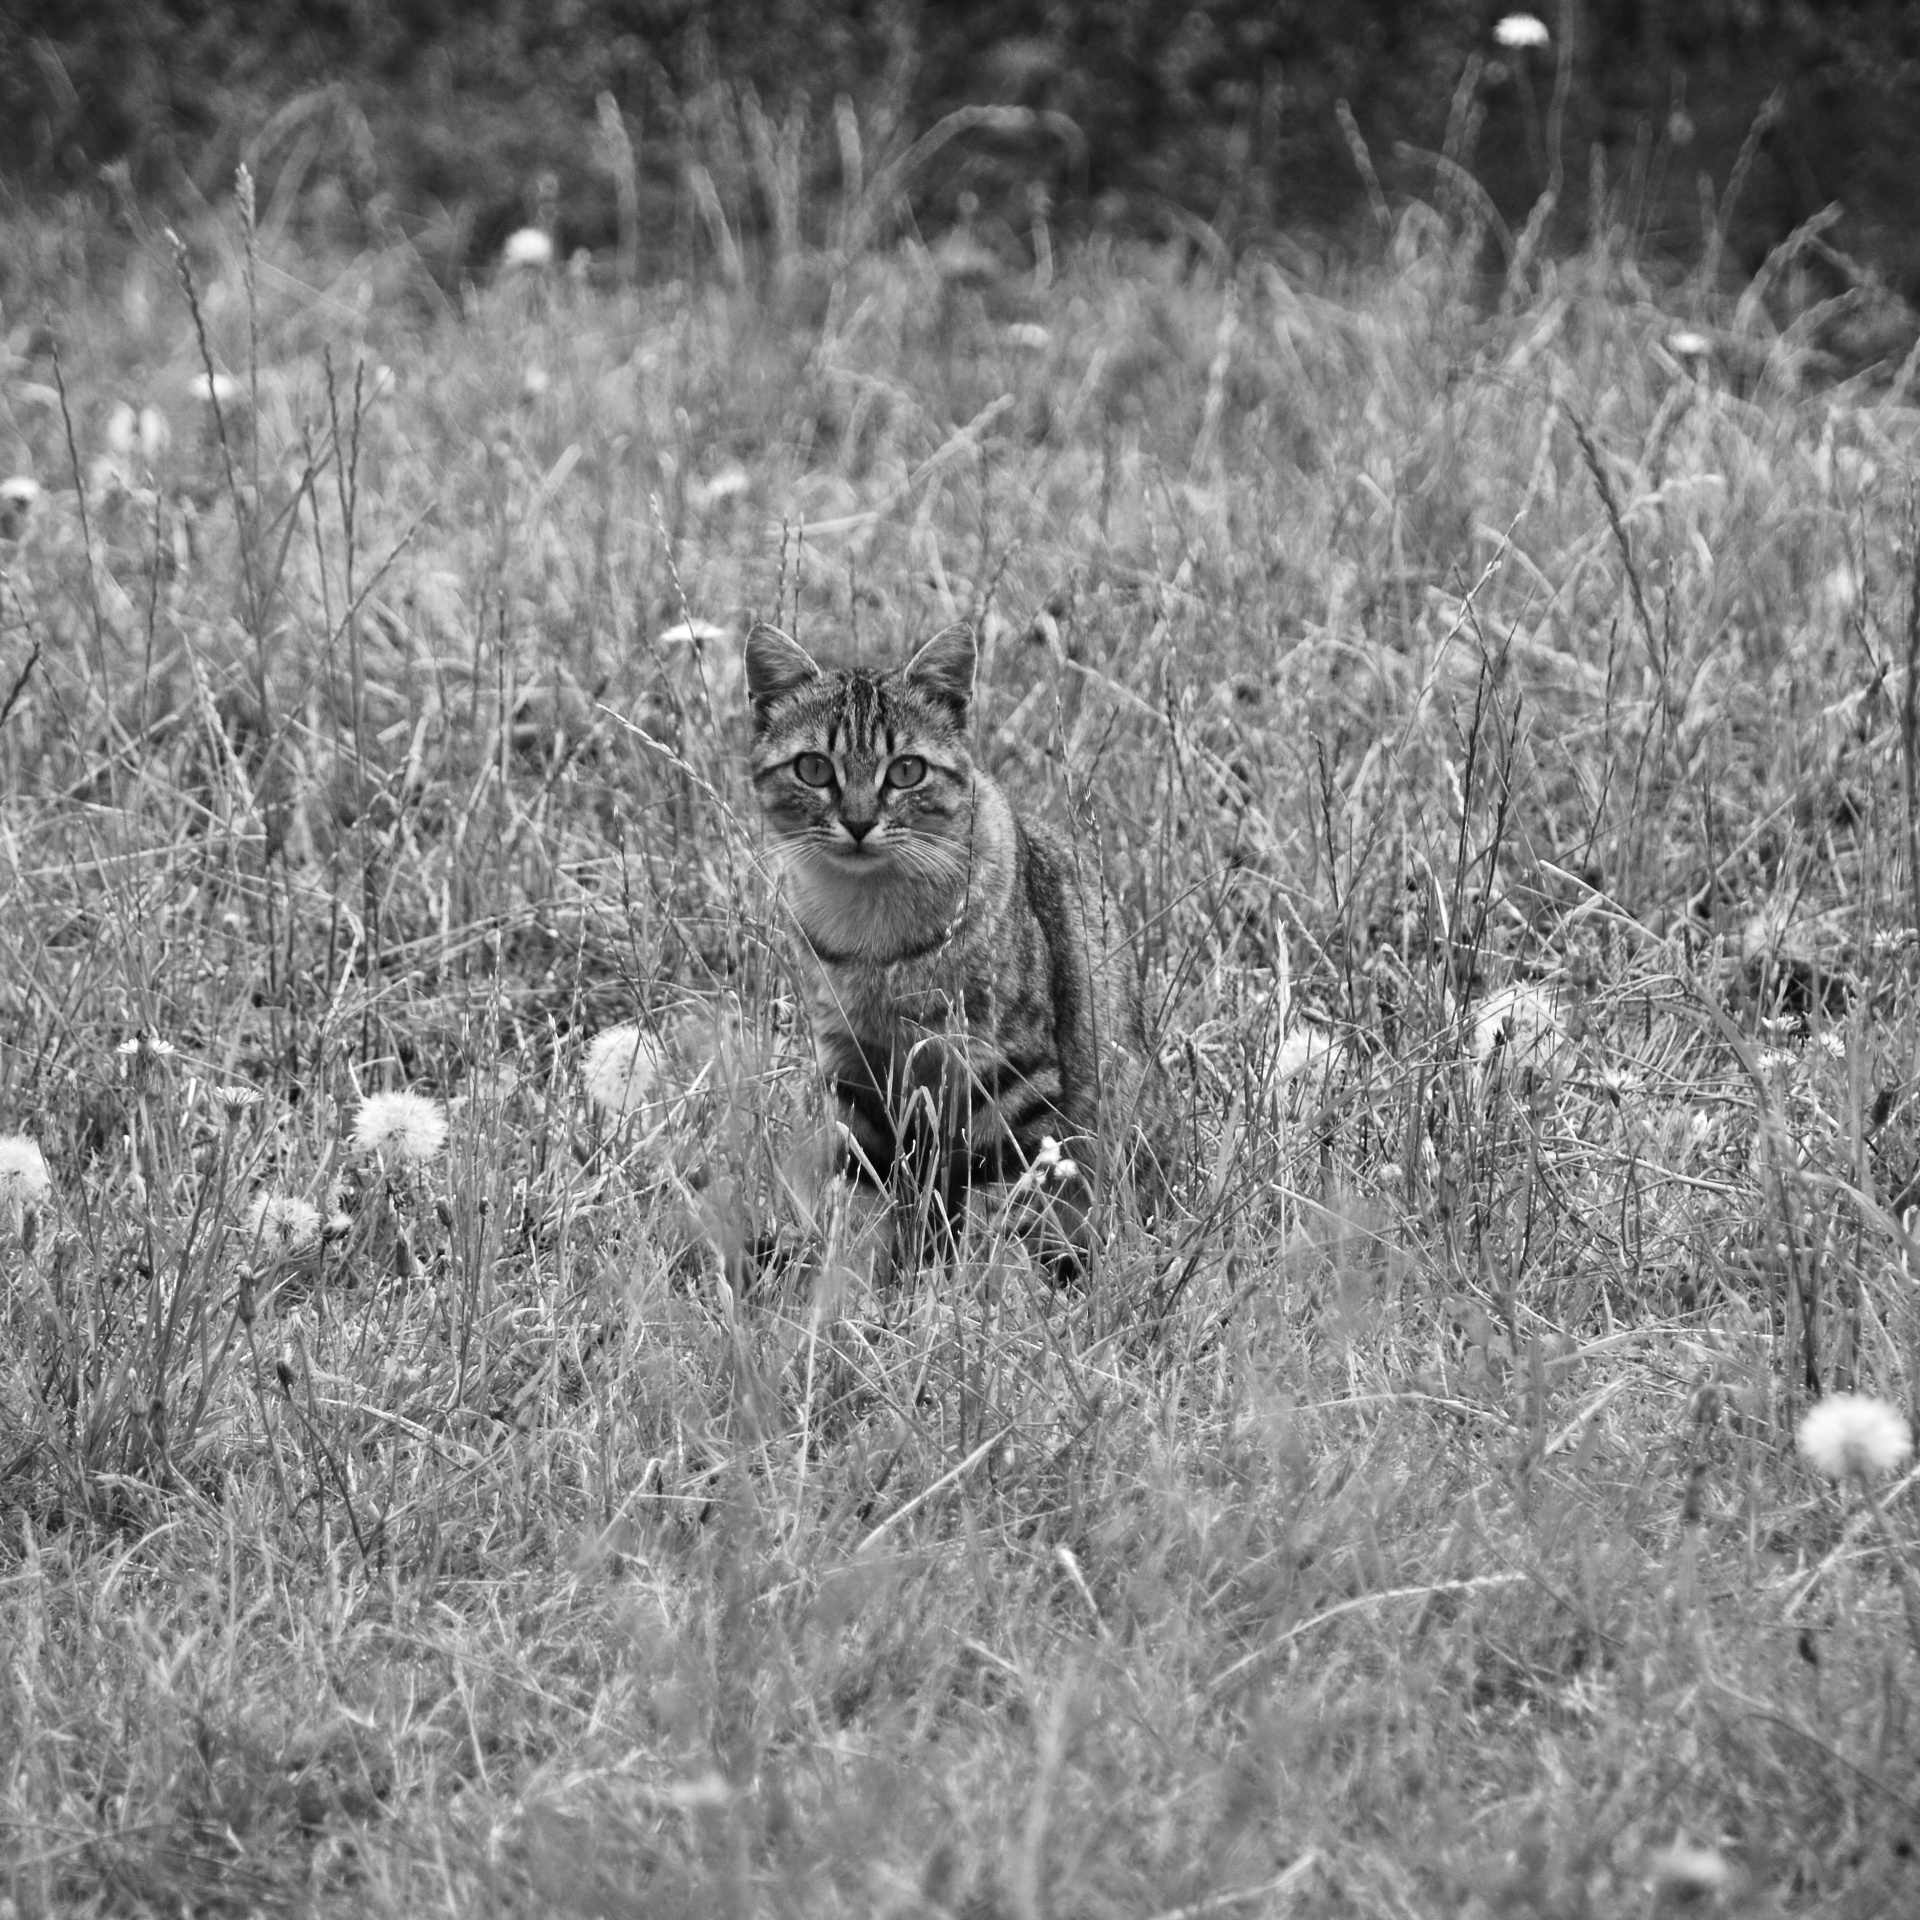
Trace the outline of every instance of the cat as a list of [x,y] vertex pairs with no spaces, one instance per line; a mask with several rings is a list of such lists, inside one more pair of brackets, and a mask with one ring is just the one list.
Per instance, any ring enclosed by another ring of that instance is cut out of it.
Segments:
[[834,1096],[841,1150],[837,1171],[892,1198],[893,1261],[913,1262],[933,1236],[949,1254],[972,1185],[1010,1181],[1038,1209],[1056,1277],[1084,1276],[1091,1247],[1094,1188],[1119,1159],[1108,1143],[1133,1136],[1149,1061],[1133,955],[1100,891],[1084,886],[1073,851],[1012,807],[1001,787],[976,765],[967,743],[979,654],[969,627],[944,630],[894,670],[823,667],[789,635],[762,623],[750,632],[744,653],[752,716],[750,778],[781,872],[817,1058]]

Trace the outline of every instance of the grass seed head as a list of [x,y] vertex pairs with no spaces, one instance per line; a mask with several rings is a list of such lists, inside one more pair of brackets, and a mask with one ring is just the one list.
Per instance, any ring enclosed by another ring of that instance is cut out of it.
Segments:
[[1911,1434],[1905,1417],[1891,1403],[1873,1396],[1843,1393],[1829,1395],[1815,1404],[1801,1420],[1797,1434],[1798,1449],[1815,1470],[1836,1481],[1855,1474],[1868,1481],[1898,1469],[1912,1453]]
[[425,1096],[404,1090],[366,1095],[355,1118],[352,1141],[355,1152],[396,1165],[418,1164],[433,1158],[446,1143],[447,1123],[444,1111],[437,1102]]

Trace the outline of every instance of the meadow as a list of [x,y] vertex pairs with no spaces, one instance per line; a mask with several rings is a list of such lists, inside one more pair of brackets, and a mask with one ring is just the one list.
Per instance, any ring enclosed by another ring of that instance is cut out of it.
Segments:
[[[1693,269],[1656,273],[1598,180],[1594,239],[1567,259],[1494,227],[1471,195],[1389,209],[1354,256],[976,230],[929,244],[855,178],[747,234],[708,193],[666,257],[506,262],[450,295],[401,239],[351,255],[300,244],[282,209],[213,208],[179,240],[55,210],[8,215],[0,560],[0,1914],[1159,1916],[1878,1915],[1920,1909],[1915,1474],[1819,1473],[1794,1436],[1812,1403],[1848,1391],[1914,1410],[1920,1333],[1907,1214],[1918,1161],[1915,365],[1837,365],[1803,234],[1737,287],[1708,231]],[[744,777],[740,639],[758,614],[826,653],[883,660],[959,618],[984,636],[978,748],[998,778],[1101,862],[1132,918],[1181,1155],[1174,1194],[1150,1225],[1117,1210],[1089,1285],[1057,1291],[995,1205],[977,1206],[960,1264],[878,1294],[836,1265],[795,1164],[819,1098]]]

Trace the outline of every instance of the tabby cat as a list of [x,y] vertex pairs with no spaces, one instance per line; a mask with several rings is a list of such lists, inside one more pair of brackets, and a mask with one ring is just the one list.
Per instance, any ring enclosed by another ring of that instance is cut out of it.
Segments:
[[1101,1135],[1130,1138],[1148,1061],[1132,954],[1099,893],[1083,887],[1071,850],[1013,811],[1003,790],[974,763],[967,741],[978,653],[969,627],[949,628],[892,671],[823,668],[787,634],[759,624],[745,646],[752,715],[751,778],[781,868],[818,1058],[836,1099],[846,1173],[892,1194],[895,1258],[915,1256],[927,1227],[950,1236],[973,1183],[1010,1180],[1043,1202],[1055,1270],[1079,1271],[1089,1250],[1092,1186],[1102,1169]]

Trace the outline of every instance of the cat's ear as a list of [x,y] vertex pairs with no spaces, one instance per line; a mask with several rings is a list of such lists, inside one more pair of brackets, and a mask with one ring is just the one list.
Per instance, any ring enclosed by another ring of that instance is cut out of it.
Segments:
[[963,718],[971,703],[978,663],[978,646],[972,627],[959,623],[934,636],[909,661],[904,671],[906,679],[950,705]]
[[774,627],[760,622],[750,631],[745,644],[746,680],[757,718],[763,715],[773,702],[820,676],[820,667],[796,640]]

